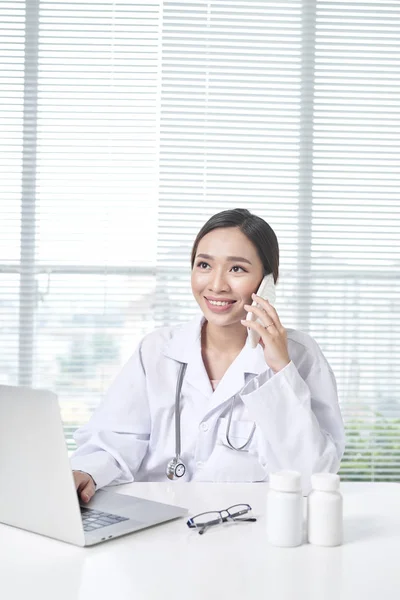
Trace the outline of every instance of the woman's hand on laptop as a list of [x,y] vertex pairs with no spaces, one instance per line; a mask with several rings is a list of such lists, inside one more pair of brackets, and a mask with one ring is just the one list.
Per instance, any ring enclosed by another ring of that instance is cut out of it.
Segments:
[[95,483],[92,477],[88,473],[80,471],[73,471],[73,473],[76,489],[79,496],[83,502],[88,502],[92,498],[95,493],[96,488]]

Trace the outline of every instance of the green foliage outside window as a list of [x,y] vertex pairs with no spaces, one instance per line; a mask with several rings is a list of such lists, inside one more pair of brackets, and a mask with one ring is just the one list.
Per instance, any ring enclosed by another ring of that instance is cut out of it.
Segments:
[[351,420],[346,423],[346,448],[339,473],[343,481],[383,481],[400,482],[400,419],[384,417],[381,413],[374,413],[374,422],[367,422],[360,418]]

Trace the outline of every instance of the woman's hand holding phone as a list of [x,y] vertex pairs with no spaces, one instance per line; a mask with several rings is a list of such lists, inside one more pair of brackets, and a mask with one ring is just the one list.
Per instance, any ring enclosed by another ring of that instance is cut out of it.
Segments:
[[269,301],[253,293],[252,298],[256,305],[245,305],[245,309],[254,315],[258,320],[242,320],[241,322],[245,327],[249,328],[260,335],[260,343],[263,347],[265,360],[269,367],[276,373],[289,364],[290,360],[288,351],[286,330],[281,323],[276,310],[269,302]]

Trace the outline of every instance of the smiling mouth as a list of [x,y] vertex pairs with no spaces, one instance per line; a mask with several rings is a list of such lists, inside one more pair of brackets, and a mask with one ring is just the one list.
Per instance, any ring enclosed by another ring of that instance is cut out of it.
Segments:
[[212,300],[206,297],[205,298],[210,305],[215,306],[226,306],[234,304],[237,301],[226,300],[228,301],[220,301]]
[[227,306],[231,304],[233,304],[233,302],[229,302],[215,301],[208,300],[211,305],[216,306]]

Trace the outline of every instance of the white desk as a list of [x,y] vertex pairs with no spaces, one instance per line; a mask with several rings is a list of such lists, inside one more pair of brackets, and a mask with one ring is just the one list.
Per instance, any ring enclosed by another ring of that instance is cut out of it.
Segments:
[[208,510],[222,509],[236,503],[250,503],[258,523],[228,524],[211,528],[202,536],[186,527],[185,520],[181,519],[85,549],[80,548],[9,527],[0,525],[0,598],[6,600],[143,600],[153,599],[190,600],[235,599],[314,600],[391,600],[400,597],[400,484],[378,483],[342,483],[345,518],[345,545],[335,548],[321,548],[306,544],[297,548],[277,548],[267,545],[265,533],[265,512],[267,484],[228,484],[136,483],[112,489],[125,493],[187,506],[192,514]]

